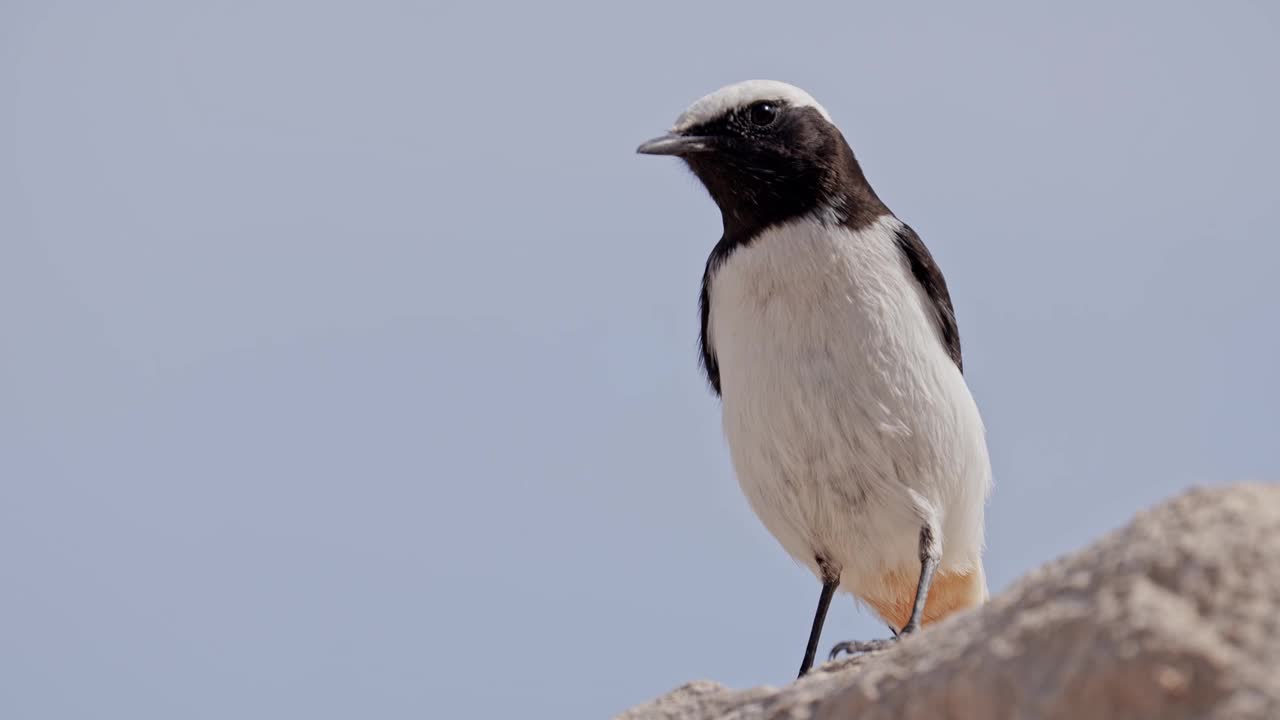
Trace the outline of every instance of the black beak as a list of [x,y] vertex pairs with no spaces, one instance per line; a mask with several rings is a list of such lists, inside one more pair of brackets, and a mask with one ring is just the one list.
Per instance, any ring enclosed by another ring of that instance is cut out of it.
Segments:
[[711,138],[696,136],[689,136],[672,133],[642,143],[636,150],[638,154],[683,156],[684,155],[712,151]]

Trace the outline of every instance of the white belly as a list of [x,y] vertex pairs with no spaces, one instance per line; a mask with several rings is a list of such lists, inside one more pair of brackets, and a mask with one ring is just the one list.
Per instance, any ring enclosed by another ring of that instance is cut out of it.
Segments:
[[818,573],[816,557],[823,557],[841,573],[841,588],[862,595],[888,573],[919,570],[919,528],[931,518],[942,535],[942,570],[970,571],[980,566],[984,501],[991,481],[982,422],[960,372],[945,351],[922,292],[893,239],[900,222],[887,215],[871,228],[856,233],[803,219],[769,231],[731,254],[711,279],[709,342],[718,360],[723,402],[723,422],[736,472],[747,499],[764,524],[794,558]]

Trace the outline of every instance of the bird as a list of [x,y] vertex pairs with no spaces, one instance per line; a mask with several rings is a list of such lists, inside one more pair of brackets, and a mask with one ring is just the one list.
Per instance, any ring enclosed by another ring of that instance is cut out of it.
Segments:
[[723,229],[705,264],[699,301],[701,367],[721,405],[723,429],[735,475],[750,507],[783,549],[818,578],[822,586],[798,675],[804,676],[813,666],[828,608],[836,591],[850,594],[890,626],[891,638],[837,643],[829,654],[876,652],[955,612],[982,604],[989,596],[984,567],[984,512],[993,484],[984,423],[965,379],[956,315],[942,271],[917,233],[888,209],[871,186],[846,139],[826,109],[803,89],[776,80],[750,80],[725,86],[695,101],[677,119],[669,132],[639,145],[638,154],[678,157],[698,179],[720,211]]

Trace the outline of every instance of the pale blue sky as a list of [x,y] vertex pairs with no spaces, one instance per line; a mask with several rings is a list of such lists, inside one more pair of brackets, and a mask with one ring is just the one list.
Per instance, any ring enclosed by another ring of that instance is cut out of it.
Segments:
[[[4,0],[0,23],[0,718],[603,717],[695,677],[742,685],[788,682],[799,660],[819,585],[766,534],[740,496],[695,355],[697,282],[720,222],[712,204],[677,162],[631,154],[703,92],[751,76],[789,80],[813,92],[843,127],[883,199],[924,237],[946,271],[958,311],[968,378],[985,416],[998,486],[989,510],[989,575],[996,591],[1039,563],[1079,546],[1148,505],[1194,483],[1280,477],[1280,343],[1277,316],[1280,12],[1274,2],[1073,3],[1050,10],[1023,3],[838,3],[803,11],[775,3],[527,4],[80,2]],[[884,626],[839,597],[823,642],[882,636]]]

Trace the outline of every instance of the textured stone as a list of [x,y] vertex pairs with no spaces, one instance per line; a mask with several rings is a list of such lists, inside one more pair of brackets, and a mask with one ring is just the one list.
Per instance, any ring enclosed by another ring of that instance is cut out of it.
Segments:
[[1225,488],[1193,490],[1137,517],[1088,548],[1036,570],[979,609],[952,617],[879,654],[836,661],[781,689],[762,687],[738,692],[710,682],[694,682],[620,716],[623,720],[731,718],[735,719],[998,720],[1003,718],[1108,719],[1151,718],[1280,719],[1280,485],[1240,485]]

